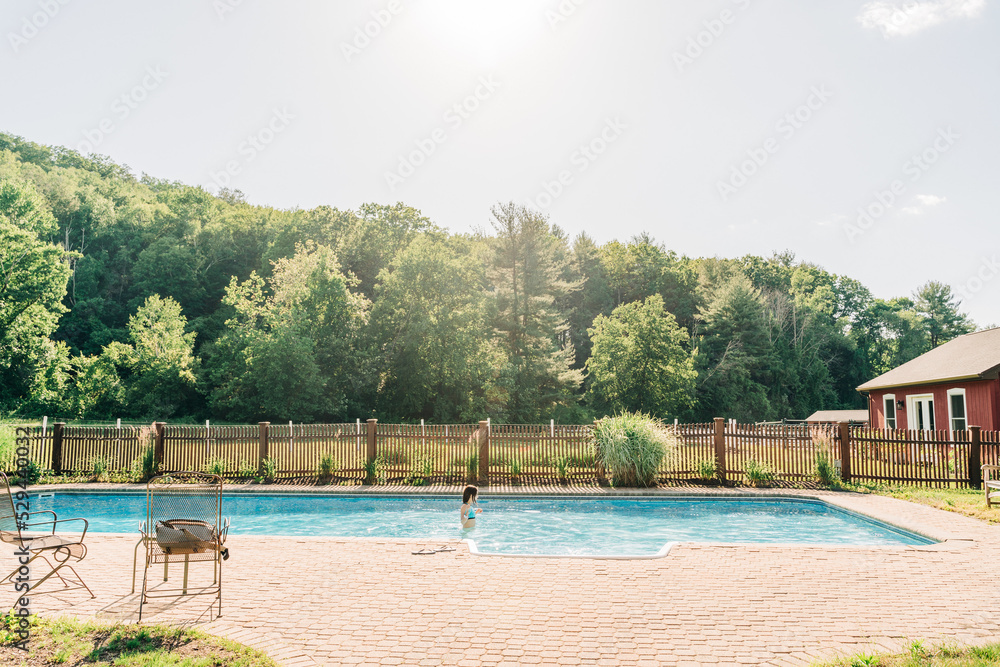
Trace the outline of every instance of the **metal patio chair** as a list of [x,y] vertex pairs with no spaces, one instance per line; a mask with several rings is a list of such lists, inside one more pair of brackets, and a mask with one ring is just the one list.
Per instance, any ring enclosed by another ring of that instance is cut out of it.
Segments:
[[[0,584],[13,583],[24,583],[18,575],[24,576],[23,568],[37,561],[44,562],[48,569],[40,579],[30,575],[29,588],[19,592],[15,601],[28,594],[36,595],[65,592],[69,590],[86,589],[92,598],[96,597],[70,563],[80,561],[88,554],[84,540],[89,523],[84,518],[59,519],[52,510],[28,511],[28,494],[23,490],[12,491],[8,476],[0,471],[0,542],[14,545],[30,556],[26,562],[18,564],[11,573],[1,580]],[[63,588],[50,591],[35,590],[53,576],[62,582]],[[56,529],[72,523],[82,527],[82,531],[56,534]],[[52,517],[31,520],[42,515]]]
[[[221,516],[222,480],[221,476],[192,472],[179,472],[153,477],[147,485],[146,520],[140,525],[141,539],[139,545],[145,548],[145,562],[139,614],[141,620],[143,608],[148,599],[192,595],[213,595],[217,597],[220,617],[222,608],[222,562],[228,558],[229,552],[224,546],[230,522]],[[163,581],[168,581],[169,564],[183,562],[182,588],[153,588],[150,570],[158,564],[163,563]],[[213,580],[210,586],[191,587],[189,592],[189,565],[193,562],[211,562],[213,567]]]
[[992,507],[992,503],[996,502],[995,498],[1000,497],[1000,466],[994,465],[981,465],[982,475],[982,483],[988,508]]

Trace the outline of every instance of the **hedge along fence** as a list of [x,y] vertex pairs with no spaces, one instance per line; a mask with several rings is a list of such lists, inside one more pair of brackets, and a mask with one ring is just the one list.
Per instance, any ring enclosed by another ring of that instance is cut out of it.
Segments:
[[[300,425],[176,426],[158,422],[149,427],[104,427],[53,425],[50,429],[28,428],[30,458],[57,474],[90,472],[96,455],[109,461],[109,470],[125,471],[147,446],[153,446],[162,471],[202,470],[212,462],[221,462],[226,477],[247,477],[247,471],[261,471],[265,459],[273,460],[278,478],[316,477],[321,457],[332,457],[336,480],[360,482],[375,476],[382,482],[442,482],[583,481],[603,480],[604,473],[595,462],[590,426],[566,425],[492,425],[485,421],[474,424],[432,425],[387,425],[370,420],[353,424]],[[819,455],[839,463],[845,481],[906,482],[937,486],[968,485],[978,488],[981,483],[980,464],[1000,462],[1000,433],[973,428],[959,432],[886,431],[848,425],[737,424],[718,417],[713,423],[668,425],[678,444],[659,469],[659,480],[687,479],[696,475],[698,461],[713,458],[722,480],[738,480],[750,460],[769,466],[778,480],[799,481],[813,479]]]

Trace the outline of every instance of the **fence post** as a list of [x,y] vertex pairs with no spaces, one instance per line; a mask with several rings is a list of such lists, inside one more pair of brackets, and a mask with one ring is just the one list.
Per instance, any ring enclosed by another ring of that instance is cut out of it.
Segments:
[[981,426],[970,426],[970,449],[968,463],[969,484],[970,488],[979,489],[982,487],[981,431]]
[[377,425],[377,419],[368,419],[367,422],[367,452],[366,450],[367,462],[370,464],[374,463],[377,457],[376,437]]
[[154,444],[154,455],[158,471],[163,472],[165,456],[165,422],[154,422],[155,437]]
[[481,486],[488,486],[490,477],[489,473],[490,467],[490,424],[486,421],[479,421],[478,438],[479,449],[478,458],[478,463],[477,484]]
[[839,453],[841,464],[841,480],[848,483],[851,479],[852,474],[851,465],[851,445],[850,422],[843,421],[839,423],[839,431],[840,449]]
[[269,430],[270,422],[259,422],[258,426],[259,428],[259,457],[258,474],[263,475],[264,471],[265,459],[269,458]]
[[51,458],[51,468],[54,475],[62,475],[64,429],[66,424],[62,422],[57,422],[53,424],[53,438]]
[[722,483],[726,481],[726,469],[727,471],[725,444],[725,431],[726,419],[718,417],[714,419],[714,444],[717,475]]

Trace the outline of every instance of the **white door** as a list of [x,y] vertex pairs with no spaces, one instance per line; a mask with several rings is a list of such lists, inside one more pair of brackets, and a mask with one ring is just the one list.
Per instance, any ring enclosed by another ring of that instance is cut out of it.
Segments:
[[929,394],[927,395],[919,395],[907,397],[908,403],[908,428],[914,430],[935,430],[933,396]]

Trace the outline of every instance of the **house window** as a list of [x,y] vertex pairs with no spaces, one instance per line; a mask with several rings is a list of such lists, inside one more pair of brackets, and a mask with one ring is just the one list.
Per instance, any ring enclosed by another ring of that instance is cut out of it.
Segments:
[[947,393],[948,397],[949,415],[950,427],[952,431],[962,431],[967,430],[966,402],[965,389],[950,389]]
[[895,394],[886,394],[883,399],[884,405],[884,428],[889,429],[897,429]]
[[908,396],[907,397],[908,416],[909,428],[917,430],[935,430],[935,420],[933,395],[929,394]]

